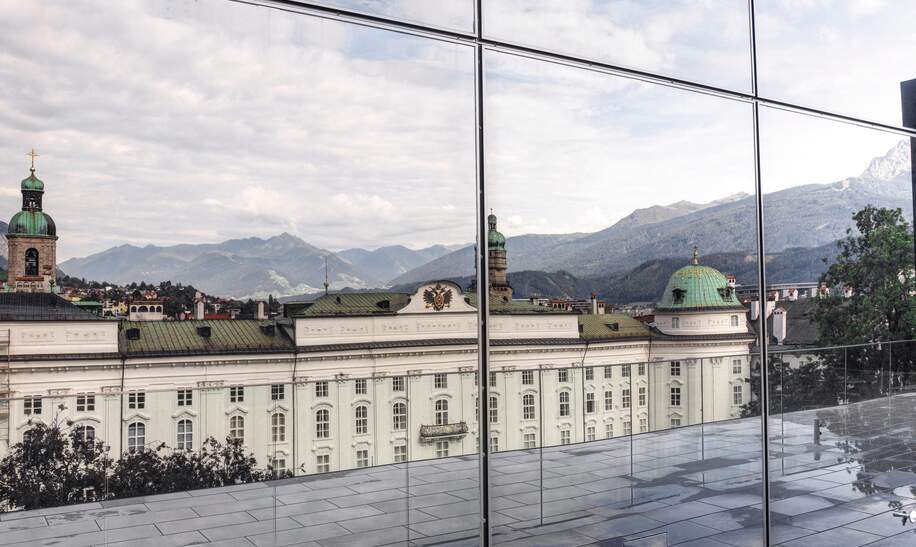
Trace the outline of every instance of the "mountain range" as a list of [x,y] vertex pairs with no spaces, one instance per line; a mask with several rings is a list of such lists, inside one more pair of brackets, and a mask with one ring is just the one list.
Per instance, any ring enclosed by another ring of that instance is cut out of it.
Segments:
[[[613,301],[650,300],[658,294],[656,283],[646,279],[664,280],[688,257],[694,245],[700,248],[704,262],[743,277],[755,270],[756,228],[755,197],[741,192],[709,203],[680,202],[637,209],[608,228],[593,233],[525,234],[507,238],[510,280],[518,295],[561,293],[580,297],[595,291]],[[208,293],[240,298],[320,293],[325,279],[325,263],[332,290],[411,286],[432,279],[469,279],[474,269],[473,245],[437,245],[417,250],[395,245],[371,250],[356,248],[335,252],[319,248],[287,233],[269,238],[236,239],[214,244],[162,246],[121,245],[87,257],[67,260],[59,265],[68,275],[118,283],[171,281],[192,284]],[[845,236],[853,213],[866,205],[900,208],[912,219],[912,197],[908,141],[902,141],[883,156],[874,159],[860,175],[832,183],[797,186],[763,195],[768,265],[782,281],[812,281],[824,268],[823,262],[810,257],[832,256],[834,241]]]
[[[526,235],[506,238],[510,272],[532,270],[551,272],[563,270],[582,278],[622,273],[653,259],[688,256],[694,245],[707,253],[753,253],[757,247],[756,201],[753,195],[735,194],[726,198],[704,204],[681,202],[637,210],[606,229],[590,234]],[[765,247],[768,254],[801,247],[821,247],[845,236],[853,213],[868,204],[901,209],[912,220],[912,187],[908,141],[902,141],[885,155],[874,159],[860,175],[832,183],[797,186],[763,195],[766,240]],[[436,278],[472,275],[473,271],[472,248],[466,248],[443,256],[392,280],[392,284],[407,284]]]

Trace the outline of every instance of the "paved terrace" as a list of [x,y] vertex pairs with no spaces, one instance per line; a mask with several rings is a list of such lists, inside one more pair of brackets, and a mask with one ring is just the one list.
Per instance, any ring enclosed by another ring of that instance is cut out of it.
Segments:
[[[547,449],[501,453],[494,458],[492,483],[495,541],[511,545],[666,545],[739,546],[760,544],[761,508],[759,469],[759,420],[744,419],[674,430]],[[0,544],[58,546],[120,545],[161,547],[202,544],[227,546],[475,545],[478,507],[477,462],[475,457],[457,457],[277,481],[0,515]],[[836,408],[803,412],[772,419],[773,539],[777,544],[813,546],[916,545],[916,525],[904,525],[892,515],[892,501],[908,510],[916,505],[916,458],[913,426],[916,415],[916,396],[903,395]],[[816,416],[828,423],[819,446],[813,443],[812,422]]]

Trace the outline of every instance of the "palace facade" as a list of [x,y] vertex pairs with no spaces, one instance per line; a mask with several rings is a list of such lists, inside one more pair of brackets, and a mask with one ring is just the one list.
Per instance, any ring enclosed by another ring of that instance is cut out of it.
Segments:
[[490,296],[490,378],[478,378],[477,298],[450,281],[430,281],[409,292],[329,293],[311,302],[288,304],[285,317],[263,320],[112,321],[87,313],[48,290],[0,293],[0,350],[8,355],[3,372],[12,399],[0,418],[0,456],[25,436],[36,421],[58,421],[81,434],[101,439],[120,452],[164,443],[174,449],[197,449],[206,438],[240,437],[261,463],[311,473],[473,453],[477,449],[477,381],[490,382],[490,446],[497,451],[576,443],[738,417],[749,396],[749,357],[755,338],[732,284],[722,273],[700,264],[698,256],[673,275],[660,299],[654,323],[646,324],[619,314],[580,314],[513,300],[506,270],[505,238],[496,231],[496,217],[491,214],[488,240],[494,291]]

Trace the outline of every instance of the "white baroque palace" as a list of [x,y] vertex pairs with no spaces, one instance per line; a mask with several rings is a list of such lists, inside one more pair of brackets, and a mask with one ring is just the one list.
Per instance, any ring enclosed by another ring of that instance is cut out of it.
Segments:
[[[264,463],[310,473],[472,453],[477,450],[478,317],[474,299],[452,282],[424,283],[411,293],[385,292],[329,294],[311,302],[286,305],[285,317],[267,320],[109,321],[77,308],[52,292],[8,292],[0,294],[0,345],[8,357],[0,370],[10,402],[0,409],[0,456],[21,440],[35,423],[57,420],[75,431],[101,439],[119,452],[164,443],[173,449],[196,449],[208,437],[238,437]],[[748,398],[749,356],[756,337],[746,324],[746,314],[725,276],[695,260],[673,275],[659,303],[654,323],[645,324],[622,314],[582,315],[512,300],[506,280],[504,241],[492,216],[489,242],[496,266],[490,270],[498,289],[490,298],[490,379],[490,444],[495,451],[574,443],[737,417]]]

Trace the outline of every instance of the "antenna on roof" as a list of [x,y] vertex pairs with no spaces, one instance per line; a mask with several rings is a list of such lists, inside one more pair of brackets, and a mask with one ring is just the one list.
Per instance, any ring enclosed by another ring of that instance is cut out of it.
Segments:
[[324,286],[325,296],[329,295],[328,294],[329,283],[328,278],[328,259],[326,254],[325,256],[325,273]]

